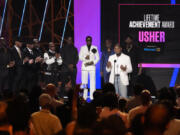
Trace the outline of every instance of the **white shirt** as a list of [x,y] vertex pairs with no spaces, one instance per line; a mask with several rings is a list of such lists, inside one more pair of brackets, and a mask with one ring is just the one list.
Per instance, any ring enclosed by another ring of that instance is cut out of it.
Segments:
[[33,52],[32,49],[31,49],[27,47],[27,48],[31,55],[32,54],[33,56]]
[[[111,67],[110,68],[106,67],[106,71],[108,72],[112,72],[110,73],[110,77],[109,82],[113,84],[114,84],[114,75],[118,74],[119,76],[120,74],[120,78],[123,84],[125,85],[129,85],[128,73],[131,73],[132,71],[132,67],[130,57],[122,53],[121,54],[118,58],[116,54],[110,56],[108,62],[112,63],[111,64]],[[120,68],[121,66],[122,65],[127,67],[126,71],[124,71]],[[116,60],[116,63],[113,62]]]
[[[90,71],[95,71],[96,67],[95,65],[97,64],[100,58],[99,59],[99,55],[97,47],[93,45],[92,44],[89,52],[87,45],[83,45],[85,46],[82,46],[79,53],[79,58],[81,62],[82,60],[82,68],[80,69]],[[90,66],[85,66],[86,62],[87,63],[89,62],[93,62],[94,64]],[[87,55],[91,56],[90,57],[90,58],[88,61],[86,58]],[[93,51],[91,50],[96,49],[96,53],[91,52]]]
[[[48,53],[44,53],[44,60],[47,65],[50,65],[56,62],[57,60],[58,65],[62,65],[62,61],[63,63],[61,56],[60,57],[56,59],[56,57],[55,56],[51,58],[49,57]],[[50,49],[49,51],[52,53],[53,53]]]
[[16,49],[20,58],[22,58],[21,52],[20,48],[15,45],[14,46]]

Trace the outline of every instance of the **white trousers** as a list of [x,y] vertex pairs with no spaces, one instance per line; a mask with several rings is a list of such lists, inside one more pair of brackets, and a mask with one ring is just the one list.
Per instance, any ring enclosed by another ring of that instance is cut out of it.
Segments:
[[116,94],[118,94],[118,95],[123,97],[126,98],[127,98],[127,86],[125,85],[123,85],[122,80],[121,82],[120,76],[115,76],[115,81],[114,85],[115,85]]
[[[96,72],[97,71],[87,71],[83,70],[82,73],[82,84],[84,85],[88,85],[88,74],[90,77],[90,99],[93,99],[93,94],[96,89],[96,74],[95,76]],[[87,98],[88,94],[87,96],[88,93],[86,88],[83,95],[84,99],[88,99]]]

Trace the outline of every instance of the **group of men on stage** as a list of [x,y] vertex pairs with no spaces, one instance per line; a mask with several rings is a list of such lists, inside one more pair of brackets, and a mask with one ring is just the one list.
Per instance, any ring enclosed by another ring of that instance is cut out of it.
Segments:
[[[33,87],[40,81],[44,81],[46,83],[53,83],[58,85],[58,82],[62,82],[67,76],[70,77],[71,82],[74,87],[76,84],[76,78],[77,70],[76,65],[79,60],[82,61],[82,65],[81,69],[82,73],[82,84],[84,89],[84,93],[83,97],[87,100],[87,96],[88,74],[90,77],[90,99],[93,99],[93,94],[96,89],[96,65],[100,59],[98,50],[96,46],[92,44],[92,37],[87,35],[86,40],[86,45],[82,46],[78,55],[77,48],[73,44],[72,36],[67,38],[67,42],[61,49],[57,51],[54,43],[50,41],[47,52],[41,48],[39,43],[37,39],[32,40],[27,40],[23,49],[22,48],[23,42],[19,37],[14,41],[14,45],[10,50],[2,37],[0,40],[1,47],[0,48],[0,90],[9,89],[13,89],[14,93],[18,93],[20,89],[27,89],[29,93]],[[127,87],[129,84],[129,78],[130,76],[132,81],[135,76],[137,68],[136,51],[134,48],[131,36],[128,36],[125,41],[127,45],[123,50],[120,44],[116,44],[113,49],[111,40],[105,40],[106,48],[102,53],[101,62],[101,75],[104,79],[105,83],[109,82],[114,84],[117,94],[124,97],[127,97]],[[129,77],[129,75],[132,71],[132,73]]]
[[37,86],[39,82],[47,84],[52,83],[58,85],[58,83],[62,84],[64,80],[65,82],[68,77],[74,87],[75,86],[76,74],[77,68],[76,70],[76,65],[78,61],[78,51],[74,46],[72,41],[72,37],[69,37],[66,44],[61,49],[57,51],[56,45],[51,41],[48,45],[48,49],[43,49],[40,45],[37,39],[28,39],[24,42],[21,38],[17,38],[14,40],[14,44],[12,48],[9,48],[4,38],[0,38],[0,91],[1,94],[3,90],[12,90],[15,95],[21,91],[19,90],[28,90],[25,92],[30,93],[33,87]]

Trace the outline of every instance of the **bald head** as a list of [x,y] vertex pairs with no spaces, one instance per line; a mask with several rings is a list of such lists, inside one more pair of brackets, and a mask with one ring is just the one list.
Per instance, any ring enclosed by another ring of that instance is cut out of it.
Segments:
[[57,91],[57,89],[55,85],[51,83],[47,85],[46,88],[46,93],[50,95],[52,97],[54,97],[56,95]]

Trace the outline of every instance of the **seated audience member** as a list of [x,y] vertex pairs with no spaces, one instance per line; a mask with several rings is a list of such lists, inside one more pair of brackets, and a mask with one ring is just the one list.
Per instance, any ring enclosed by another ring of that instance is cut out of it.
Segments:
[[37,86],[33,87],[33,88],[31,92],[29,95],[29,105],[31,113],[38,111],[39,111],[39,97],[42,93],[42,88],[40,86]]
[[126,112],[126,109],[127,99],[123,98],[120,98],[119,101],[119,110],[122,112]]
[[104,84],[102,91],[103,89],[103,93],[116,93],[115,90],[115,89],[114,85],[110,83],[105,83],[107,84]]
[[45,90],[48,95],[50,95],[50,96],[52,100],[51,104],[54,114],[56,112],[56,108],[63,105],[63,101],[58,100],[56,99],[58,90],[56,86],[55,85],[50,83],[50,85],[49,83],[46,87],[46,90]]
[[13,135],[13,132],[12,127],[13,126],[9,125],[7,115],[6,113],[7,105],[5,102],[0,102],[0,135]]
[[126,132],[127,134],[127,130],[124,122],[121,117],[120,117],[116,115],[113,115],[107,118],[101,120],[103,121],[101,121],[94,126],[94,134],[92,135],[127,135]]
[[165,106],[167,110],[168,124],[165,131],[164,130],[164,135],[179,135],[180,133],[180,127],[179,129],[180,125],[180,120],[175,118],[176,110],[173,105],[172,102],[168,101],[169,100],[166,100],[162,101],[158,104],[161,104]]
[[39,112],[36,112],[31,115],[31,119],[33,126],[33,131],[35,135],[53,135],[57,133],[61,130],[62,130],[62,126],[60,121],[59,118],[52,114],[51,114],[50,110],[52,99],[48,94],[41,94],[41,96],[39,98],[39,103],[42,108]]
[[[157,103],[159,104],[154,104],[148,108],[145,114],[144,123],[144,135],[164,135],[164,133],[168,128],[169,123],[172,119],[172,107],[168,107],[168,106],[161,103]],[[168,134],[171,135],[175,135],[174,132],[170,132],[174,134]],[[171,129],[170,131],[172,131]]]
[[144,114],[139,114],[137,115],[132,119],[131,124],[129,129],[132,134],[135,135],[143,135],[144,121]]
[[99,114],[99,118],[100,120],[106,118],[107,118],[112,115],[116,115],[115,114],[122,118],[122,119],[124,122],[126,126],[127,127],[128,127],[128,123],[127,118],[128,115],[126,113],[122,112],[118,109],[118,99],[117,95],[110,93],[105,95],[104,95],[103,99],[103,103],[102,108],[103,106],[101,113]]
[[130,110],[128,114],[128,119],[131,124],[132,119],[138,114],[144,114],[148,108],[151,104],[151,95],[149,91],[147,90],[143,90],[141,94],[141,98],[142,104]]
[[135,84],[133,87],[133,92],[134,90],[133,94],[134,92],[134,96],[131,97],[128,101],[126,106],[127,110],[128,111],[137,106],[141,105],[142,104],[141,101],[141,93],[143,89],[143,86],[140,84]]
[[93,94],[93,99],[91,103],[96,107],[98,108],[101,107],[102,103],[103,94],[101,90],[96,90]]
[[29,104],[27,96],[23,93],[19,93],[13,100],[9,101],[8,100],[7,114],[8,119],[9,123],[13,126],[13,135],[28,135],[29,133],[30,124],[29,123],[30,117]]
[[87,104],[85,105],[79,109],[78,113],[78,117],[76,121],[73,121],[67,125],[66,130],[66,134],[69,135],[90,135],[92,132],[91,128],[92,129],[96,122],[97,118],[96,108],[91,104]]
[[175,87],[176,97],[176,103],[175,107],[176,111],[175,117],[178,119],[180,119],[180,85],[178,85]]
[[177,97],[176,98],[177,107],[180,108],[180,84],[179,86],[175,86],[177,87],[175,88]]
[[68,123],[72,121],[72,115],[71,117],[72,111],[72,103],[74,91],[72,90],[70,90],[67,95],[68,95],[68,98],[66,102],[63,103],[65,104],[56,108],[56,114],[59,118],[61,121],[63,128],[65,128]]
[[159,91],[158,89],[157,96],[157,97],[159,101],[166,100],[170,101],[173,105],[176,105],[176,95],[174,89],[165,87],[161,88]]

